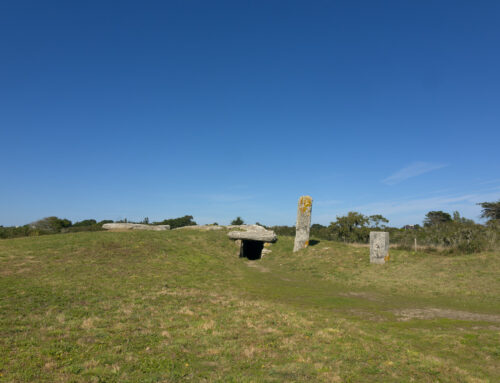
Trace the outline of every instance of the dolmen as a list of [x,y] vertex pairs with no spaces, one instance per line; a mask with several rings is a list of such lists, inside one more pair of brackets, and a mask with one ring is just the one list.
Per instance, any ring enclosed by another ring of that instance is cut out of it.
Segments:
[[159,231],[170,230],[170,225],[149,225],[145,224],[125,223],[107,223],[102,226],[103,229],[108,230],[144,230]]
[[277,241],[277,237],[274,231],[268,230],[261,226],[257,225],[234,225],[229,228],[234,228],[238,229],[228,233],[229,238],[236,241],[240,248],[239,256],[247,258],[251,260],[261,259],[262,253],[264,247],[264,243],[273,243]]

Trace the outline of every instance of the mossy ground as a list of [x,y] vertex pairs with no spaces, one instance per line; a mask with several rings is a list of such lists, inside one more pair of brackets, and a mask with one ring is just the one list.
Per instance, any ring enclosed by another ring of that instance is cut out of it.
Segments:
[[390,263],[383,265],[369,265],[368,248],[321,241],[298,253],[292,253],[293,238],[283,237],[271,247],[272,253],[255,262],[237,258],[237,249],[222,231],[179,230],[167,232],[100,232],[57,235],[0,241],[0,381],[13,382],[45,381],[50,382],[127,382],[216,381],[238,382],[281,381],[368,382],[500,382],[500,253],[483,253],[474,255],[448,256],[392,250]]

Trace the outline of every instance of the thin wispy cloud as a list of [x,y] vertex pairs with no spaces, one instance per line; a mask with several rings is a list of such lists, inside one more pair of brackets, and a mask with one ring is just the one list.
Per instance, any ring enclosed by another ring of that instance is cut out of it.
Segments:
[[496,183],[500,184],[500,178],[498,179],[494,179],[481,182],[479,183],[483,185],[488,184],[492,184]]
[[405,200],[377,202],[354,207],[353,210],[366,212],[368,214],[377,214],[381,213],[389,215],[392,214],[401,214],[410,212],[414,212],[430,210],[448,210],[459,204],[474,205],[479,201],[483,195],[477,194],[466,194],[462,195],[453,195],[424,198],[411,199]]
[[408,166],[396,172],[390,176],[381,181],[388,185],[394,185],[408,179],[439,169],[449,166],[445,164],[441,164],[425,162],[419,162],[414,162]]
[[499,200],[500,196],[500,188],[490,188],[458,194],[446,194],[423,197],[406,198],[394,200],[377,201],[361,205],[342,206],[341,208],[333,210],[324,209],[313,217],[314,221],[324,224],[334,221],[336,216],[342,216],[346,214],[350,211],[357,211],[366,215],[381,214],[390,220],[391,225],[401,226],[407,224],[421,223],[424,218],[426,213],[433,210],[442,210],[450,213],[454,211],[459,211],[461,215],[475,220],[479,219],[481,208],[477,205],[479,202]]

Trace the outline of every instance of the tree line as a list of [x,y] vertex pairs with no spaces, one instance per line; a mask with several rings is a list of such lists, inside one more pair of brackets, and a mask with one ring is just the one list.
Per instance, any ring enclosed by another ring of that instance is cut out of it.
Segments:
[[[73,222],[65,218],[61,218],[54,216],[44,218],[23,226],[14,226],[6,227],[0,226],[0,238],[11,238],[52,234],[87,231],[100,231],[105,223],[113,223],[113,220],[104,220],[98,221],[94,219],[86,219],[81,221]],[[187,215],[182,217],[167,219],[157,222],[151,223],[154,225],[170,225],[171,229],[184,226],[196,225],[192,215]],[[149,218],[145,217],[142,221],[137,222],[124,219],[115,221],[121,223],[135,223],[150,224]]]
[[[448,252],[470,253],[488,250],[500,250],[500,200],[496,202],[486,202],[478,204],[482,207],[481,218],[487,219],[487,223],[483,225],[463,217],[456,211],[452,214],[442,211],[431,211],[427,213],[422,225],[406,225],[401,228],[392,227],[388,226],[389,221],[381,215],[366,216],[358,212],[350,212],[343,216],[339,216],[327,226],[315,223],[311,227],[310,234],[313,238],[351,243],[368,243],[370,231],[382,230],[390,233],[391,243],[396,244],[405,249],[413,249],[416,241],[418,245],[426,247],[428,251],[436,250]],[[279,235],[295,236],[295,226],[273,226],[268,228],[273,230]]]
[[[315,223],[311,227],[311,236],[320,239],[339,241],[349,243],[369,243],[369,232],[375,230],[384,230],[390,233],[391,243],[396,244],[403,248],[413,248],[415,241],[421,246],[426,246],[431,250],[437,248],[452,252],[472,253],[487,250],[495,250],[500,249],[500,200],[496,202],[484,202],[479,204],[482,208],[481,217],[488,221],[483,225],[463,217],[456,211],[451,214],[443,211],[429,211],[426,215],[422,225],[406,225],[402,228],[390,227],[388,219],[379,214],[367,216],[358,212],[350,212],[343,216],[339,216],[327,226]],[[102,230],[102,224],[115,222],[112,220],[101,220],[89,219],[73,222],[67,219],[51,216],[20,227],[6,227],[0,226],[0,238],[8,238],[83,231],[97,231]],[[172,218],[150,223],[148,216],[139,222],[130,221],[125,218],[116,222],[126,222],[159,225],[169,225],[173,229],[197,224],[191,215],[186,215],[182,217]],[[295,236],[295,226],[269,226],[279,235]],[[240,225],[245,223],[240,216],[231,222],[232,225]]]

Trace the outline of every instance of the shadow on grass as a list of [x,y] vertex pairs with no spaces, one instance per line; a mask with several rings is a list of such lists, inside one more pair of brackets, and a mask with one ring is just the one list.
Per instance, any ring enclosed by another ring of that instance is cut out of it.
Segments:
[[309,242],[309,246],[314,246],[320,243],[320,241],[318,240],[310,240]]

